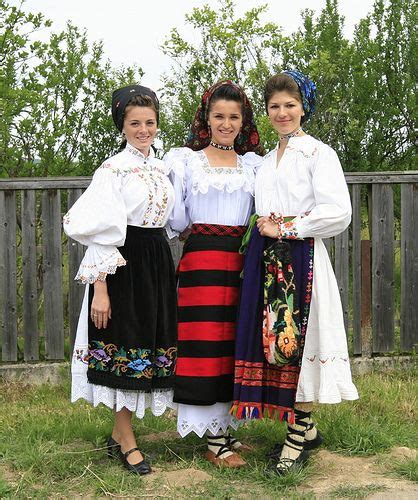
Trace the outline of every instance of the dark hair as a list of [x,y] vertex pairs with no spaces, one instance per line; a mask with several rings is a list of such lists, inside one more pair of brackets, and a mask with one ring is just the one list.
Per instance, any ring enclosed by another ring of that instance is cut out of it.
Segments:
[[[126,112],[127,108],[135,106],[144,107],[148,107],[154,110],[156,114],[157,126],[159,122],[159,108],[155,102],[152,98],[146,95],[134,95],[128,102],[123,112],[123,121],[125,120]],[[125,148],[127,144],[127,140],[124,138],[121,143],[119,147],[119,151],[121,151]],[[152,146],[155,152],[157,150]]]
[[224,100],[235,101],[241,105],[241,112],[244,116],[244,99],[242,94],[236,86],[228,84],[224,84],[217,88],[213,93],[208,104],[207,111],[208,115],[213,104],[219,100],[224,99]]
[[[266,112],[268,112],[268,104],[275,92],[285,91],[301,103],[303,108],[303,103],[302,96],[299,89],[298,85],[294,79],[290,76],[284,73],[280,73],[271,77],[266,81],[264,91],[264,99]],[[302,124],[306,116],[302,116],[301,122]]]
[[126,113],[126,108],[134,106],[144,107],[148,107],[154,110],[156,114],[157,126],[159,121],[159,108],[154,100],[150,97],[146,95],[135,95],[127,103],[123,113],[123,119],[125,119]]

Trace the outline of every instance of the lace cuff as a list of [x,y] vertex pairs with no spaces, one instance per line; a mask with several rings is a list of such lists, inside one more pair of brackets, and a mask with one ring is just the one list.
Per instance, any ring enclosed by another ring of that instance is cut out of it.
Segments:
[[99,281],[105,281],[107,274],[115,274],[118,267],[126,265],[126,261],[122,256],[117,248],[113,246],[92,245],[88,247],[75,278],[76,281],[80,281],[84,284],[91,284],[98,280]]

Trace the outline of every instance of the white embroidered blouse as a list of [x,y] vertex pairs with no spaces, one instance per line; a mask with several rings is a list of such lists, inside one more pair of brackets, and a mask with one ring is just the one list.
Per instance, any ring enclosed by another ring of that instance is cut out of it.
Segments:
[[155,158],[152,149],[148,158],[128,143],[125,149],[107,160],[95,171],[90,185],[63,218],[64,230],[68,236],[88,247],[75,279],[85,283],[92,283],[98,280],[104,280],[107,274],[114,274],[117,267],[127,264],[117,248],[124,245],[127,225],[156,228],[165,226],[174,204],[174,190],[168,178],[164,161]]
[[277,147],[266,155],[262,165],[257,173],[255,188],[255,195],[256,213],[261,216],[270,215],[271,212],[285,216],[297,216],[291,223],[285,223],[282,232],[287,237],[305,237],[326,238],[334,236],[345,230],[351,221],[351,202],[343,171],[337,155],[333,149],[320,141],[308,135],[291,138],[278,165],[276,167]]
[[181,232],[194,223],[207,223],[225,225],[246,225],[253,208],[255,173],[262,161],[261,157],[251,152],[237,158],[237,167],[211,167],[204,151],[194,151],[188,148],[174,148],[167,153],[164,159],[169,170],[175,193],[175,205],[168,223],[173,231]]

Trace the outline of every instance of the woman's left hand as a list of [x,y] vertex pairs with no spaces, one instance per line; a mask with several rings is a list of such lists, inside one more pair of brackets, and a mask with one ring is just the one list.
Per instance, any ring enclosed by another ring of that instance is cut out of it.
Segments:
[[280,232],[279,228],[277,224],[271,221],[271,219],[267,216],[262,216],[264,217],[259,217],[257,220],[257,226],[261,235],[266,236],[272,238],[279,238],[280,236]]

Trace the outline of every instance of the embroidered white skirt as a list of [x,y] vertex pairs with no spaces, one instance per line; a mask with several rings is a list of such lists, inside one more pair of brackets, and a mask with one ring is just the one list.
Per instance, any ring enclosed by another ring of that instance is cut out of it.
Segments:
[[314,271],[312,296],[303,357],[296,398],[296,402],[307,402],[316,401],[320,403],[338,403],[344,400],[353,400],[358,399],[358,392],[352,381],[344,322],[339,290],[333,269],[326,249],[322,239],[316,237],[314,245]]

